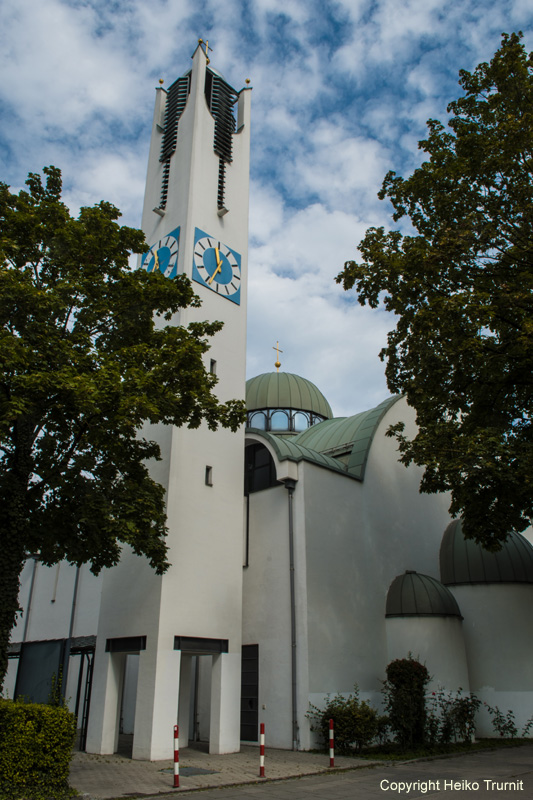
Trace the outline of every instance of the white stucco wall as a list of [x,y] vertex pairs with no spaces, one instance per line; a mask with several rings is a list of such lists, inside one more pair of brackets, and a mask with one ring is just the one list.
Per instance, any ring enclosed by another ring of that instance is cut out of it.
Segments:
[[9,658],[8,662],[8,666],[2,690],[1,697],[14,698],[16,679],[18,664],[18,658]]
[[[76,567],[64,561],[52,567],[47,567],[29,558],[21,574],[19,600],[23,613],[19,616],[11,638],[11,642],[21,642],[26,629],[26,641],[68,638],[72,620],[73,624],[72,636],[95,635],[98,622],[103,574],[96,576],[91,573],[88,565],[80,566],[77,593],[75,598]],[[33,577],[33,592],[30,606],[30,593]]]
[[385,628],[385,607],[388,588],[395,577],[409,568],[438,578],[438,560],[441,537],[449,521],[447,498],[420,495],[418,490],[421,473],[417,468],[406,468],[398,462],[395,441],[384,435],[389,425],[401,418],[412,420],[412,412],[401,399],[387,413],[377,429],[370,451],[363,483],[358,482],[308,464],[304,466],[307,545],[310,687],[312,693],[339,691],[348,692],[356,682],[362,693],[378,701],[387,660],[387,646]]
[[291,696],[291,648],[288,508],[287,489],[281,486],[250,494],[249,565],[243,570],[243,644],[259,644],[259,723],[264,721],[271,746],[292,748]]
[[465,692],[470,692],[467,660],[461,620],[457,617],[392,617],[386,619],[387,647],[387,664],[393,660],[407,658],[409,654],[426,666],[431,677],[427,690],[431,691],[441,688],[451,692],[457,692],[460,688]]
[[[456,599],[464,617],[463,627],[469,668],[471,690],[484,702],[497,707],[504,713],[513,708],[519,731],[533,714],[533,618],[531,611],[533,604],[533,584],[476,584],[449,586]],[[496,736],[487,712],[482,712],[477,732],[478,736]]]

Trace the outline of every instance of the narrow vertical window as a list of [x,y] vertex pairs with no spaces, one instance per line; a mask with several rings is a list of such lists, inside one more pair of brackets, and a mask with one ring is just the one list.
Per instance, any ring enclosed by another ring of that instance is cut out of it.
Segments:
[[217,369],[217,364],[216,360],[212,359],[210,361],[210,370],[209,370],[211,374],[216,375]]
[[213,477],[212,472],[213,474],[213,468],[210,466],[206,466],[205,471],[205,485],[210,486],[214,485],[213,484]]

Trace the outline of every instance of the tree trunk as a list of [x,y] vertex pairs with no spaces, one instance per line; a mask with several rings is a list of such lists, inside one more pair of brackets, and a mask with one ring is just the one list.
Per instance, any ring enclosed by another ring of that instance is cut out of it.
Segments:
[[20,575],[27,556],[24,535],[26,527],[24,504],[24,490],[20,491],[11,483],[11,492],[1,493],[5,496],[0,498],[0,535],[1,539],[0,572],[0,691],[2,690],[8,665],[8,647],[12,631],[20,610],[19,601]]

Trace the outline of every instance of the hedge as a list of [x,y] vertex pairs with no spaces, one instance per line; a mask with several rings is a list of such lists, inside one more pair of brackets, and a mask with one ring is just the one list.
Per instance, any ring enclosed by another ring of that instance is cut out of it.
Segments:
[[68,785],[69,768],[76,731],[76,718],[66,708],[15,701],[0,698],[0,798],[7,800],[61,800],[72,797],[75,793]]

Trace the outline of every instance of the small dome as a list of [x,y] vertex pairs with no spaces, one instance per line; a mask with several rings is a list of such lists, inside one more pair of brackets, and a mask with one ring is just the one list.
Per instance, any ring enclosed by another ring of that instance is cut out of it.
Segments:
[[272,372],[263,374],[250,379],[246,382],[246,405],[248,411],[263,409],[289,409],[315,413],[326,420],[333,417],[330,405],[322,393],[312,382],[294,374],[283,372]]
[[454,520],[448,526],[443,536],[440,551],[440,570],[442,582],[448,585],[490,583],[533,583],[533,548],[527,539],[514,531],[510,534],[500,550],[496,552],[489,552],[473,540],[464,538],[460,520]]
[[453,616],[462,618],[457,602],[451,592],[439,581],[429,576],[412,571],[406,571],[405,573],[396,577],[391,584],[387,595],[386,612],[386,617],[427,616]]

